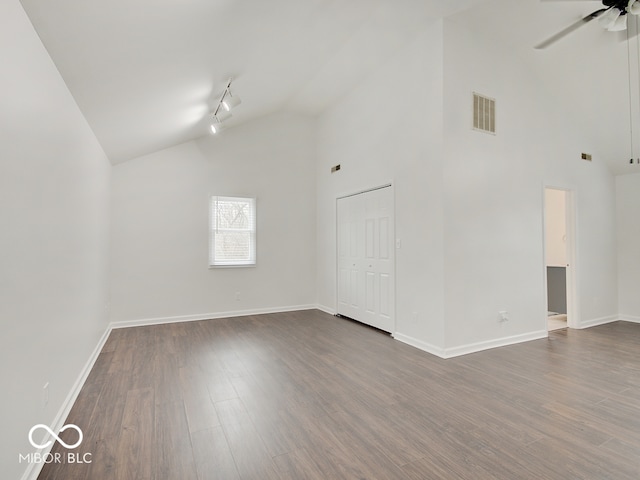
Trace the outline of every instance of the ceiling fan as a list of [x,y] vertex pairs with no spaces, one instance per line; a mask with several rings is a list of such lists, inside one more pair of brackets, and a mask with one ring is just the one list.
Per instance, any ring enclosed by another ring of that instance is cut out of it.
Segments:
[[[628,14],[636,15],[640,15],[640,0],[602,0],[603,7],[586,16],[535,46],[536,49],[543,49],[563,38],[577,29],[597,18],[602,26],[609,31],[621,31],[627,29],[627,24]],[[550,0],[553,1],[564,1],[562,0]]]

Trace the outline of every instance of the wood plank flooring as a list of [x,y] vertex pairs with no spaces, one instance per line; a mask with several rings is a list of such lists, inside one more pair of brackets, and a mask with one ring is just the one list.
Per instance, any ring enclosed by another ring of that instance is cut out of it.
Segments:
[[[371,328],[317,311],[287,313],[113,330],[66,422],[81,426],[85,441],[74,451],[79,455],[91,453],[91,463],[47,463],[38,478],[42,480],[167,480],[442,479],[640,479],[640,325],[619,322],[584,330],[559,330],[545,339],[444,360],[409,347]],[[58,443],[52,452],[67,453]]]

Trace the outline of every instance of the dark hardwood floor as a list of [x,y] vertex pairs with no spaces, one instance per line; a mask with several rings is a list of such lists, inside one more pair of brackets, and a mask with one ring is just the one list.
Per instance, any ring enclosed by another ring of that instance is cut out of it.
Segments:
[[[76,424],[84,431],[84,441],[74,452],[91,454],[91,463],[50,463],[43,468],[39,479],[89,480],[292,479],[536,479],[640,479],[640,325],[619,322],[580,331],[564,330],[553,332],[545,339],[444,360],[414,349],[368,327],[316,311],[288,313],[113,330],[66,422]],[[66,452],[58,443],[52,452]]]

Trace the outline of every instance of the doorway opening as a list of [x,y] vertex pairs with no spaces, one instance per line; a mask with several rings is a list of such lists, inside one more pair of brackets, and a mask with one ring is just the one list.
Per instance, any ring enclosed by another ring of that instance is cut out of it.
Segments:
[[546,310],[546,327],[548,331],[558,330],[574,326],[575,318],[575,283],[574,279],[575,265],[575,212],[573,191],[561,188],[545,187],[544,203],[545,257]]

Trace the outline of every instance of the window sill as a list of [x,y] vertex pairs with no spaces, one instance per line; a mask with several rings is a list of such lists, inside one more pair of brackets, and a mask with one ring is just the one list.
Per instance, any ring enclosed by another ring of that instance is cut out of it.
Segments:
[[229,268],[233,269],[238,268],[255,268],[257,264],[238,264],[236,265],[209,265],[208,268],[209,270],[218,269],[225,269]]

